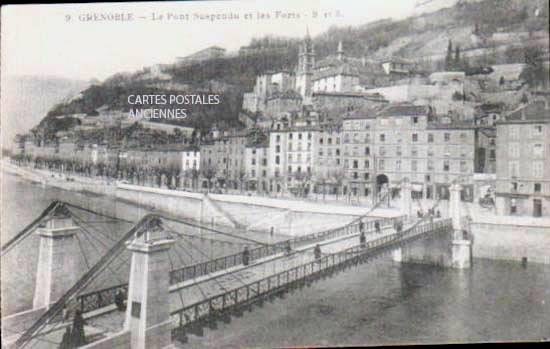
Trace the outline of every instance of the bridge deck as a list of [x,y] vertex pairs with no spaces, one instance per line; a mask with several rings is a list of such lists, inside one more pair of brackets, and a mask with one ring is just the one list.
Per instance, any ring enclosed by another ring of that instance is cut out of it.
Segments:
[[[169,298],[171,309],[176,310],[214,296],[222,294],[247,284],[263,279],[267,277],[312,261],[314,260],[313,249],[317,243],[311,243],[295,248],[291,254],[278,253],[255,261],[249,266],[238,265],[172,286]],[[87,315],[94,316],[88,322],[97,328],[102,328],[109,332],[117,332],[123,328],[125,313],[116,311],[112,305]],[[359,244],[358,233],[353,233],[348,235],[325,240],[319,243],[323,253],[335,253]],[[367,241],[371,241],[376,238],[392,235],[396,231],[390,227],[384,227],[381,233],[367,232],[366,237]]]

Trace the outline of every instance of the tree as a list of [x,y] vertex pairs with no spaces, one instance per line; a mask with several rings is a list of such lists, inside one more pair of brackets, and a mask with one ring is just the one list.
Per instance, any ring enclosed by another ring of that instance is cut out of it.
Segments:
[[244,191],[243,190],[243,185],[246,180],[246,173],[243,168],[239,172],[239,180],[240,192]]
[[213,166],[209,165],[207,165],[201,170],[203,177],[207,179],[208,190],[212,189],[211,188],[211,183],[212,179],[216,176],[216,170]]
[[537,46],[529,46],[524,49],[524,58],[526,65],[522,71],[520,75],[520,79],[524,80],[530,87],[534,88],[544,86],[542,87],[548,86],[549,80],[550,79],[548,69],[544,67],[540,58],[543,52],[541,48]]
[[452,66],[452,56],[453,50],[452,41],[449,39],[448,45],[446,58],[445,61],[445,68],[447,71],[451,70]]
[[458,44],[455,49],[454,65],[454,69],[456,70],[460,70],[461,65],[460,56],[460,47]]
[[341,169],[337,169],[330,172],[330,177],[335,184],[336,186],[336,200],[338,200],[338,196],[344,181],[345,173],[344,169],[339,168]]
[[323,201],[325,200],[326,190],[326,186],[328,183],[328,179],[325,173],[321,173],[317,178],[317,183],[322,187]]

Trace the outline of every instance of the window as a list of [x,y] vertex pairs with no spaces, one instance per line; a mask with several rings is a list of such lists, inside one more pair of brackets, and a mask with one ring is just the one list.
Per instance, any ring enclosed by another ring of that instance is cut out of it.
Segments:
[[512,125],[509,130],[510,138],[515,139],[517,139],[519,136],[519,129],[517,125]]
[[417,157],[418,155],[418,151],[417,147],[412,147],[411,150],[411,156],[413,157]]
[[412,133],[412,142],[417,142],[418,140],[418,134],[414,133],[413,135]]
[[534,186],[534,192],[536,193],[540,193],[541,191],[541,184],[539,183],[535,183]]
[[427,170],[434,170],[433,162],[434,161],[429,159],[427,162]]
[[379,136],[380,142],[385,142],[385,134],[380,134]]
[[335,151],[335,154],[338,156],[340,156],[340,149],[337,148]]
[[417,124],[418,122],[418,117],[414,117],[412,118],[413,124]]
[[288,157],[288,161],[291,162],[292,162],[293,158],[292,154],[289,154]]
[[292,166],[288,166],[288,173],[291,174],[292,174]]
[[276,138],[276,142],[280,142],[280,135],[277,135]]
[[510,177],[519,177],[519,162],[517,161],[510,161],[509,164],[509,171]]
[[466,161],[460,161],[460,172],[467,172],[467,165]]
[[365,147],[365,155],[368,156],[370,155],[370,148],[369,147]]
[[319,144],[323,144],[324,141],[322,137],[319,139]]
[[275,159],[275,162],[277,165],[280,164],[280,158],[278,154]]
[[444,133],[444,140],[445,142],[449,142],[450,140],[450,133]]
[[411,163],[411,170],[415,172],[418,171],[418,161],[416,160],[412,160]]
[[298,133],[298,139],[301,140],[302,140],[302,133]]
[[379,150],[379,152],[380,156],[384,156],[386,153],[386,151],[384,147],[380,147]]
[[543,129],[541,125],[535,125],[537,126],[533,126],[533,136],[541,136],[543,133]]
[[293,146],[292,148],[292,142],[289,142],[288,145],[288,151],[292,151]]
[[443,171],[448,172],[450,171],[450,165],[449,160],[444,160],[443,165]]
[[252,165],[255,165],[256,163],[256,159],[254,158],[252,158]]
[[379,170],[384,170],[384,161],[385,160],[381,159],[378,164],[379,164]]
[[398,146],[396,149],[396,154],[397,156],[401,156],[402,155],[402,151],[401,146]]
[[289,133],[289,137],[287,138],[292,139],[293,139],[293,133]]
[[396,160],[395,166],[396,168],[396,170],[400,170],[401,168],[401,160]]
[[543,170],[544,163],[539,161],[535,162],[533,162],[533,176],[536,178],[543,178],[544,171]]
[[276,148],[276,153],[280,153],[280,145],[277,145]]
[[370,167],[370,162],[369,160],[365,160],[364,163],[364,167],[365,169],[369,169]]
[[509,143],[509,156],[512,158],[518,158],[519,156],[519,144],[517,143]]
[[332,144],[332,138],[328,138],[328,143],[329,145]]
[[367,180],[365,181],[369,180],[369,173],[364,173],[364,180]]
[[533,145],[533,155],[538,158],[544,157],[543,156],[543,149],[544,149],[542,144],[538,143]]

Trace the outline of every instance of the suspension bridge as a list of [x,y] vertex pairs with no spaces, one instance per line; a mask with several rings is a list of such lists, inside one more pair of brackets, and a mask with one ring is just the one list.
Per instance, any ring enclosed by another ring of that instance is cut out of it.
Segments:
[[[32,309],[2,318],[3,346],[19,348],[26,347],[46,348],[59,346],[63,330],[72,324],[72,314],[78,310],[83,313],[87,343],[84,348],[162,348],[185,344],[189,335],[202,336],[204,328],[214,329],[219,321],[230,322],[232,316],[242,316],[245,311],[288,293],[311,285],[316,281],[373,259],[391,253],[397,261],[415,260],[416,246],[426,239],[449,239],[450,248],[449,266],[468,267],[471,249],[470,241],[463,233],[463,219],[458,212],[460,205],[453,205],[452,200],[460,200],[460,188],[451,191],[452,218],[436,219],[431,215],[415,221],[410,213],[410,187],[406,181],[402,187],[404,214],[389,218],[374,218],[369,216],[385,200],[385,196],[365,214],[338,228],[294,237],[271,236],[261,239],[254,235],[205,226],[163,213],[149,213],[136,223],[65,202],[55,201],[38,217],[2,246],[3,259],[30,236],[39,236],[40,248]],[[124,305],[116,301],[119,294],[124,295]]]

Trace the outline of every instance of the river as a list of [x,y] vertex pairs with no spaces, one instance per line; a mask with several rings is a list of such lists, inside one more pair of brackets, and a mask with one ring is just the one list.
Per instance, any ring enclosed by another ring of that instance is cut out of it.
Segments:
[[[460,271],[422,265],[398,265],[385,257],[338,274],[331,278],[314,283],[311,287],[288,294],[285,298],[266,303],[227,324],[219,322],[217,330],[206,329],[203,337],[189,336],[189,346],[194,348],[247,347],[272,347],[345,344],[350,345],[376,345],[394,343],[437,343],[507,341],[536,341],[550,337],[550,265],[531,263],[526,267],[510,262],[475,259],[473,269]],[[53,200],[64,200],[133,220],[145,213],[145,209],[123,203],[107,198],[49,188],[23,181],[6,174],[2,182],[2,244],[39,214]],[[31,305],[37,256],[37,239],[29,239],[7,260],[2,259],[2,309],[4,314],[27,309]]]

